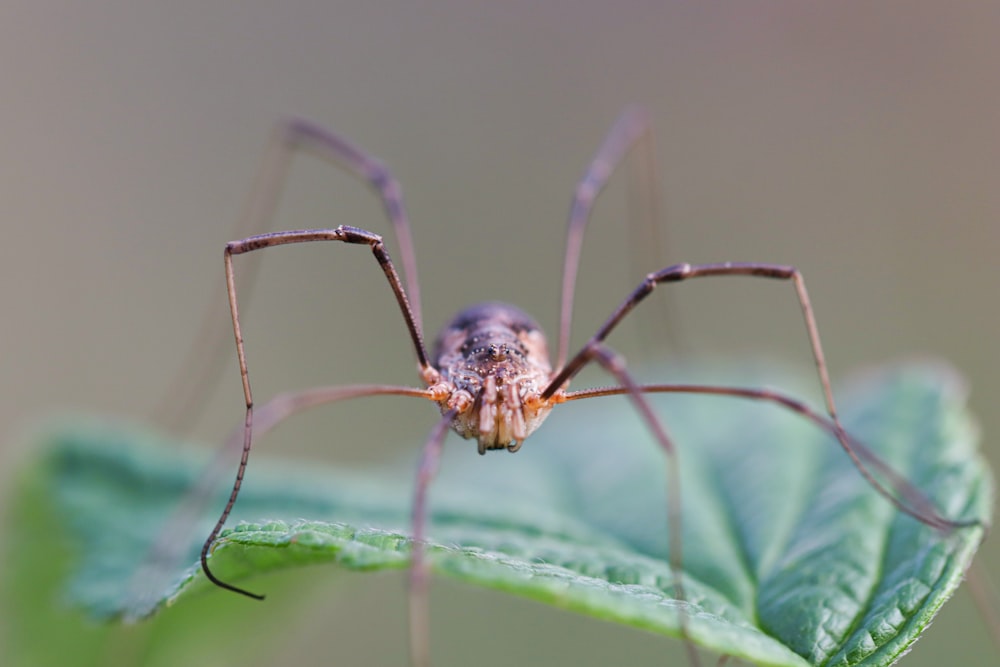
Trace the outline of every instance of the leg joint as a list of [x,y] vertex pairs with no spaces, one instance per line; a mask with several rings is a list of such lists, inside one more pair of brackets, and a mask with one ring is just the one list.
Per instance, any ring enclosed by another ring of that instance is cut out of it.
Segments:
[[337,230],[343,241],[347,243],[358,244],[366,244],[374,246],[382,244],[382,236],[361,228],[345,225],[340,225]]

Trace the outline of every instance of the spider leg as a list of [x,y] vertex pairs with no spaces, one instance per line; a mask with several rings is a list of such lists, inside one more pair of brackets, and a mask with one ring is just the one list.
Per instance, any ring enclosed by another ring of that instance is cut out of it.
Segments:
[[[654,384],[638,386],[641,393],[672,393],[714,395],[773,403],[803,417],[834,437],[842,434],[858,457],[852,461],[866,477],[872,473],[865,470],[869,467],[887,480],[887,485],[892,493],[881,484],[874,488],[902,511],[928,525],[941,530],[946,530],[983,525],[979,520],[954,520],[944,517],[922,491],[893,469],[868,446],[845,431],[833,420],[817,412],[800,400],[772,389],[711,385],[685,384]],[[605,396],[628,394],[630,390],[627,386],[603,387],[567,392],[564,400],[568,401]]]
[[425,559],[426,552],[425,537],[427,518],[427,494],[430,484],[438,471],[443,444],[457,410],[447,410],[429,435],[423,447],[416,478],[412,508],[412,518],[413,536],[411,562],[409,572],[409,627],[411,664],[415,667],[427,667],[430,663],[429,605],[428,593],[429,569]]
[[[429,390],[402,386],[382,385],[349,385],[345,386],[324,386],[279,394],[259,408],[252,423],[255,435],[260,436],[268,432],[288,418],[307,409],[344,400],[369,396],[392,395],[418,397],[434,400]],[[179,512],[171,521],[171,525],[191,525],[190,516],[202,505],[214,488],[222,464],[229,463],[223,455],[241,449],[241,457],[234,485],[224,511],[203,544],[200,556],[202,568],[207,578],[217,586],[256,599],[264,597],[220,580],[212,572],[208,564],[208,556],[235,503],[241,486],[249,455],[249,435],[245,425],[236,429],[219,452],[186,501],[185,507],[191,509]],[[164,535],[176,534],[168,528]]]
[[265,248],[288,244],[321,241],[339,241],[351,244],[369,245],[396,298],[412,340],[423,380],[430,385],[438,376],[437,371],[429,363],[419,324],[415,320],[405,292],[380,236],[356,227],[341,226],[334,229],[320,229],[287,231],[254,236],[227,244],[224,253],[227,286],[246,409],[243,430],[241,459],[229,499],[217,523],[202,549],[201,560],[207,577],[216,585],[260,600],[260,596],[221,581],[212,574],[207,566],[207,555],[214,540],[223,526],[235,503],[241,486],[252,444],[253,430],[253,400],[245,351],[244,340],[240,323],[232,256]]
[[[851,442],[838,417],[818,329],[802,274],[792,266],[757,263],[727,263],[712,264],[676,264],[649,275],[622,303],[581,350],[555,377],[542,394],[542,398],[549,398],[577,374],[588,361],[587,351],[593,344],[603,342],[616,326],[661,283],[681,282],[689,279],[716,276],[748,276],[792,281],[795,287],[825,401],[827,411],[836,428],[836,438],[863,477],[883,496],[901,510],[928,524],[943,528],[947,527],[947,519],[943,525],[939,516],[928,514],[899,500],[876,478],[862,460]],[[883,465],[882,474],[902,480]],[[878,464],[869,461],[872,467],[879,468]]]
[[[592,340],[573,358],[580,361],[581,366],[595,361],[621,384],[621,393],[627,395],[666,456],[667,500],[667,524],[669,548],[669,565],[672,575],[675,598],[683,604],[678,610],[679,629],[687,651],[690,664],[697,667],[700,662],[689,632],[688,615],[685,607],[686,599],[683,586],[682,570],[683,566],[680,479],[676,448],[661,421],[656,415],[643,393],[643,388],[634,381],[627,369],[623,358],[600,341]],[[585,395],[577,398],[590,397]]]
[[[650,179],[655,179],[654,150],[652,146],[652,129],[648,113],[640,107],[630,107],[620,114],[595,154],[575,188],[568,220],[561,292],[561,300],[556,368],[562,368],[567,358],[572,316],[575,286],[584,234],[597,198],[628,153],[645,139],[647,144],[644,156],[649,170],[654,172]],[[658,213],[655,209],[659,202],[652,202],[654,209],[646,221],[654,237],[659,229],[657,222]],[[657,239],[655,248],[661,247]]]
[[386,215],[394,228],[406,287],[416,323],[422,328],[422,312],[414,246],[410,222],[405,208],[401,186],[385,165],[368,153],[341,136],[307,120],[295,119],[286,121],[279,126],[278,131],[282,136],[283,144],[292,148],[301,147],[346,168],[355,176],[365,182],[380,198]]
[[[799,301],[830,421],[820,425],[829,428],[864,478],[881,494],[901,510],[930,525],[945,529],[956,525],[938,514],[920,492],[893,471],[864,446],[856,447],[840,422],[836,409],[818,329],[802,275],[798,270],[790,266],[757,263],[719,263],[697,265],[677,264],[648,275],[618,307],[583,347],[554,376],[541,395],[542,400],[547,400],[568,383],[588,364],[596,360],[622,384],[615,391],[629,396],[668,457],[668,535],[670,542],[670,563],[679,593],[678,598],[683,600],[680,584],[681,564],[680,539],[680,498],[676,483],[676,470],[674,449],[665,431],[643,397],[644,392],[656,391],[654,387],[643,388],[635,383],[625,369],[623,361],[603,344],[605,340],[620,322],[660,284],[712,276],[748,276],[792,281]],[[807,417],[813,413],[797,401],[766,398],[759,392],[757,398],[779,402]],[[698,663],[687,629],[686,617],[682,612],[680,618],[681,632],[694,665]],[[873,475],[868,465],[887,477],[894,488],[899,489],[906,502],[896,497]],[[603,395],[600,390],[567,395],[567,400]],[[723,388],[715,388],[704,393],[727,394]]]
[[[311,122],[299,119],[289,119],[278,124],[272,132],[256,179],[230,238],[241,238],[264,233],[273,217],[286,180],[291,159],[300,151],[307,151],[341,167],[365,182],[379,197],[395,232],[408,294],[416,323],[422,327],[421,303],[411,227],[398,182],[380,161],[342,137]],[[153,412],[154,421],[168,425],[173,430],[181,430],[180,423],[194,423],[205,404],[205,395],[217,382],[222,369],[227,326],[217,315],[218,306],[225,298],[220,284],[210,298],[196,340],[205,343],[192,345]],[[252,288],[257,274],[258,262],[248,260],[241,273],[241,282],[245,295]]]

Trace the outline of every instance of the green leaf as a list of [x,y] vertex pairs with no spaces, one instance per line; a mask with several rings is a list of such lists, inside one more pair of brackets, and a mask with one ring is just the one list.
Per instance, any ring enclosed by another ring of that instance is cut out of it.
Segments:
[[[778,407],[723,398],[669,395],[652,398],[678,447],[682,478],[684,579],[689,634],[698,645],[761,665],[890,665],[905,653],[960,582],[985,531],[977,526],[942,534],[897,511],[862,479],[836,442],[804,420]],[[440,478],[431,489],[430,561],[435,575],[503,590],[601,618],[675,636],[680,632],[668,554],[664,458],[624,398],[609,398],[562,406],[516,456],[495,453],[481,458],[465,443],[450,439]],[[46,457],[35,475],[34,498],[46,497],[72,548],[74,563],[64,596],[97,618],[140,616],[163,604],[184,604],[195,592],[213,589],[197,567],[197,553],[215,518],[211,515],[166,535],[185,555],[160,579],[140,569],[179,499],[194,485],[202,459],[152,435],[119,425],[75,424],[44,436]],[[308,563],[331,562],[357,571],[407,567],[411,471],[394,468],[365,474],[285,468],[254,458],[233,516],[210,557],[220,578],[259,590],[254,574]],[[976,432],[965,409],[965,389],[948,368],[915,364],[872,374],[839,394],[845,426],[924,493],[949,518],[989,521],[993,481],[976,448]],[[218,512],[229,489],[219,488],[206,513]],[[155,587],[137,596],[137,584]]]

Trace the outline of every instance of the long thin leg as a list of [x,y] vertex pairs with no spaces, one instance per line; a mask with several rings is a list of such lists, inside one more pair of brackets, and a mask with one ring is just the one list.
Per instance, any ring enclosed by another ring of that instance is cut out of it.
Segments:
[[677,264],[647,275],[643,281],[619,306],[570,362],[557,374],[543,393],[543,398],[548,398],[579,373],[585,362],[586,351],[590,344],[604,341],[614,328],[661,283],[678,282],[690,279],[713,276],[750,276],[793,281],[805,322],[814,358],[819,375],[828,411],[832,417],[837,416],[829,380],[828,373],[810,300],[801,273],[791,266],[756,263],[727,263],[693,265],[689,264]]
[[[978,526],[988,527],[979,519],[953,520],[942,515],[927,496],[904,477],[896,472],[863,443],[847,433],[837,420],[823,416],[798,399],[770,389],[711,385],[675,384],[635,385],[624,372],[619,378],[623,386],[594,388],[567,392],[564,401],[569,401],[615,395],[627,395],[634,400],[637,395],[656,393],[700,394],[739,398],[773,403],[805,418],[840,440],[842,445],[851,453],[851,459],[866,480],[884,497],[899,509],[927,525],[942,531]],[[996,613],[995,594],[991,597],[977,564],[973,563],[969,571],[969,578],[974,584],[972,591],[980,614],[995,640],[1000,623]],[[669,542],[675,545],[675,533],[679,533],[679,516],[675,518],[673,512],[679,514],[680,499],[668,498]],[[871,466],[887,479],[893,494],[873,478],[866,465]],[[670,566],[676,580],[680,578],[680,556],[675,566],[672,545]],[[646,421],[658,424],[657,420],[648,409],[639,407]],[[720,656],[719,667],[727,662],[730,656]],[[672,478],[668,482],[671,487],[679,481]],[[676,459],[671,447],[668,456]],[[688,642],[689,655],[694,650]],[[592,352],[587,356],[593,358],[598,353]],[[670,503],[678,509],[672,511]],[[599,353],[603,346],[596,349]]]
[[[587,364],[597,358],[609,372],[616,373],[616,365],[604,346],[605,339],[620,322],[661,283],[677,282],[698,277],[741,275],[793,281],[796,289],[829,415],[834,425],[836,438],[862,475],[869,483],[899,508],[932,525],[942,526],[935,518],[909,506],[896,498],[879,482],[863,463],[849,441],[849,437],[839,421],[817,326],[803,278],[799,271],[791,266],[751,263],[723,263],[698,265],[682,264],[671,266],[649,275],[621,304],[591,338],[567,364],[559,370],[543,392],[541,398],[547,400],[579,373]],[[642,393],[621,366],[619,370],[619,381],[637,406],[668,456],[672,458],[672,446],[664,443],[661,426],[642,398]],[[668,498],[669,536],[671,544],[671,568],[678,583],[680,578],[680,557],[675,555],[675,535],[679,535],[674,513],[680,514],[679,492],[673,490]],[[697,657],[687,632],[686,617],[682,612],[680,619],[681,632],[693,664],[697,664]],[[671,477],[670,488],[675,486]]]
[[[659,267],[668,265],[666,250],[671,244],[669,235],[668,214],[664,205],[662,179],[657,156],[656,136],[651,121],[647,120],[648,126],[624,160],[625,180],[628,188],[627,211],[629,238],[630,267]],[[638,326],[638,338],[643,350],[653,351],[667,344],[681,363],[690,357],[689,343],[684,336],[682,323],[673,311],[677,303],[669,299],[657,299],[659,311],[656,315],[657,326]]]
[[[579,360],[580,368],[595,360],[622,385],[569,392],[564,397],[568,401],[614,395],[628,395],[667,457],[667,503],[669,558],[676,598],[682,603],[686,601],[682,582],[683,570],[680,480],[675,447],[644,396],[649,393],[706,394],[772,402],[806,418],[841,441],[855,465],[874,488],[898,508],[930,526],[944,530],[980,525],[978,520],[955,521],[942,516],[927,497],[907,480],[894,471],[869,448],[846,432],[835,416],[823,417],[799,400],[776,391],[765,389],[686,384],[638,385],[627,371],[624,360],[595,337],[572,359],[575,364]],[[690,664],[699,665],[699,659],[690,637],[687,614],[682,607],[679,617],[680,632],[688,652]],[[873,477],[866,464],[884,476],[899,496],[894,495]],[[724,655],[721,664],[728,659]]]
[[385,212],[395,231],[407,292],[416,322],[422,330],[422,311],[414,244],[409,219],[405,208],[401,186],[385,165],[373,156],[339,135],[307,120],[296,119],[286,121],[278,128],[285,136],[285,143],[293,148],[301,147],[344,167],[358,178],[364,181],[380,198]]
[[[833,420],[818,413],[802,401],[771,389],[710,385],[684,384],[652,384],[637,387],[643,393],[674,393],[711,395],[767,402],[773,403],[805,418],[834,437],[842,433],[859,459],[886,478],[895,495],[887,495],[881,486],[874,487],[892,503],[907,513],[928,525],[943,530],[981,525],[979,520],[956,521],[942,516],[927,496],[904,477],[896,472],[866,445],[841,429]],[[566,392],[565,401],[627,394],[631,391],[627,386],[603,387]],[[902,507],[899,502],[906,502],[910,507]]]
[[635,220],[639,224],[628,226],[629,235],[629,246],[633,266],[649,267],[666,265],[661,252],[665,244],[662,237],[667,228],[662,224],[664,216],[660,169],[658,164],[655,134],[648,114],[640,114],[646,125],[645,131],[638,136],[624,163],[625,180],[628,190],[626,211],[629,220]]
[[[549,398],[577,374],[588,361],[591,347],[602,342],[621,321],[661,283],[679,282],[695,278],[714,276],[749,276],[793,281],[803,315],[828,414],[837,428],[837,439],[860,473],[869,483],[901,510],[923,521],[929,521],[935,526],[934,520],[895,498],[869,470],[851,445],[847,434],[841,424],[837,413],[819,333],[802,274],[792,266],[755,263],[728,263],[694,265],[680,264],[667,267],[655,273],[651,273],[616,310],[580,351],[556,376],[542,394],[543,399]],[[892,473],[881,470],[885,475]]]
[[[601,342],[591,341],[577,357],[584,359],[583,364],[596,361],[622,385],[621,391],[629,397],[664,453],[666,460],[667,500],[667,524],[669,548],[669,566],[672,574],[675,598],[682,603],[686,603],[682,578],[683,557],[682,552],[682,520],[679,470],[676,449],[664,426],[656,416],[644,395],[641,386],[637,385],[627,370],[623,358]],[[679,630],[688,653],[689,663],[697,667],[700,662],[689,632],[687,612],[683,606],[678,609]]]
[[456,411],[450,409],[442,417],[431,432],[423,448],[416,478],[412,508],[412,520],[413,537],[409,578],[409,627],[411,664],[415,667],[428,667],[430,663],[429,601],[428,592],[429,569],[425,559],[426,551],[425,538],[427,519],[427,494],[430,484],[438,471],[443,444]]
[[628,152],[645,136],[651,136],[651,127],[648,115],[643,108],[633,107],[624,111],[615,122],[576,187],[571,206],[567,228],[566,247],[564,259],[556,368],[562,368],[567,358],[573,307],[573,297],[584,233],[596,199]]
[[249,407],[252,403],[242,335],[240,326],[232,256],[270,247],[290,244],[323,241],[339,241],[351,244],[364,244],[370,247],[385,275],[396,298],[411,337],[417,357],[418,365],[425,382],[430,382],[439,376],[429,363],[420,325],[416,320],[405,291],[380,236],[364,229],[342,225],[334,229],[314,229],[279,232],[259,235],[228,243],[225,248],[226,282],[245,396]]
[[[229,465],[228,455],[242,448],[245,441],[244,427],[240,427],[229,437],[185,499],[184,503],[172,517],[160,535],[164,536],[150,549],[151,557],[132,583],[137,614],[142,615],[152,610],[141,603],[145,593],[159,596],[166,582],[151,582],[149,578],[161,573],[172,577],[174,561],[184,543],[176,537],[199,516],[204,505],[213,492],[223,467]],[[346,386],[323,386],[279,394],[255,411],[254,436],[260,437],[291,416],[307,409],[353,398],[394,395],[433,399],[429,390],[402,386],[384,385],[350,385]],[[257,598],[261,597],[220,581],[209,569],[207,557],[236,500],[235,492],[230,497],[225,510],[203,545],[201,556],[202,567],[208,579],[219,586]],[[243,449],[234,491],[238,491],[247,462],[248,451]]]
[[253,425],[253,400],[246,358],[244,340],[239,319],[238,303],[232,259],[233,255],[241,254],[264,248],[295,243],[322,241],[339,241],[351,244],[361,244],[369,246],[383,271],[396,298],[410,334],[415,350],[422,377],[427,384],[431,384],[439,378],[437,371],[430,365],[419,325],[415,320],[403,287],[380,236],[356,227],[341,226],[335,229],[298,230],[259,235],[228,243],[224,254],[227,286],[234,333],[246,407],[241,460],[230,497],[212,533],[206,541],[201,554],[202,565],[209,579],[217,585],[260,600],[260,596],[218,580],[207,568],[207,554],[211,545],[231,511],[239,492],[252,443]]
[[[291,159],[297,150],[306,150],[344,168],[367,183],[381,199],[385,211],[393,227],[399,248],[405,283],[416,323],[422,327],[421,305],[413,240],[400,185],[381,162],[336,134],[305,120],[295,119],[281,122],[273,131],[253,188],[230,237],[242,238],[263,233],[273,217],[286,180]],[[224,299],[220,284],[209,302],[208,309],[202,319],[197,345],[192,345],[188,354],[169,383],[165,394],[154,411],[154,420],[177,429],[181,423],[193,423],[205,404],[205,393],[217,383],[222,368],[227,325],[217,316],[218,306]],[[245,295],[252,287],[257,273],[257,262],[250,261],[242,270],[241,281]]]
[[[671,266],[649,275],[619,307],[592,338],[592,341],[603,341],[619,322],[661,283],[676,282],[699,277],[740,275],[793,281],[804,320],[828,413],[838,428],[837,439],[864,478],[902,511],[912,514],[913,510],[893,497],[865,466],[849,443],[847,435],[839,421],[818,329],[802,274],[792,266],[751,263],[722,263],[698,265],[682,264]],[[543,393],[543,397],[551,396],[559,387],[578,373],[584,362],[579,353],[550,384]],[[923,520],[921,516],[913,515],[917,518]]]

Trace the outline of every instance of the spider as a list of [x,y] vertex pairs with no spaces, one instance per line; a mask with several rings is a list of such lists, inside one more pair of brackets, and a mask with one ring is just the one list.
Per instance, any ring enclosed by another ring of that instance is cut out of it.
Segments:
[[[922,494],[844,430],[838,416],[814,313],[802,274],[793,266],[759,263],[674,264],[647,274],[590,338],[571,355],[569,345],[576,278],[584,234],[594,202],[625,157],[651,130],[647,112],[630,107],[616,120],[576,186],[568,218],[555,363],[550,362],[546,339],[537,321],[517,307],[499,302],[478,303],[460,310],[440,331],[429,353],[425,343],[411,230],[399,184],[379,161],[345,139],[310,122],[293,119],[278,126],[265,173],[263,202],[253,215],[262,219],[269,217],[290,155],[299,148],[319,153],[361,178],[378,194],[399,243],[404,280],[400,276],[381,236],[362,228],[343,225],[329,229],[307,229],[258,234],[227,243],[224,254],[226,285],[246,408],[242,432],[242,454],[229,499],[201,549],[200,562],[206,577],[219,587],[259,600],[264,597],[217,578],[207,558],[237,499],[254,438],[300,410],[347,399],[383,395],[417,396],[436,403],[441,414],[424,444],[418,468],[412,508],[412,557],[409,577],[410,657],[415,665],[429,665],[428,572],[425,541],[428,493],[449,429],[476,443],[480,454],[495,450],[517,451],[557,404],[612,395],[626,395],[665,455],[668,495],[669,562],[677,600],[685,601],[682,573],[680,487],[674,442],[645,397],[652,393],[692,393],[724,395],[775,403],[810,420],[835,437],[865,479],[894,506],[928,525],[945,530],[970,524],[945,519]],[[392,290],[412,343],[422,387],[367,385],[320,387],[282,394],[255,410],[240,320],[233,257],[282,244],[334,241],[369,247]],[[827,412],[825,417],[796,399],[771,390],[709,385],[673,384],[638,385],[621,357],[605,342],[610,333],[660,285],[714,276],[758,277],[792,283],[802,314]],[[589,364],[597,364],[615,380],[615,386],[570,391],[570,383]],[[679,627],[691,664],[699,665],[682,603],[679,609]]]

